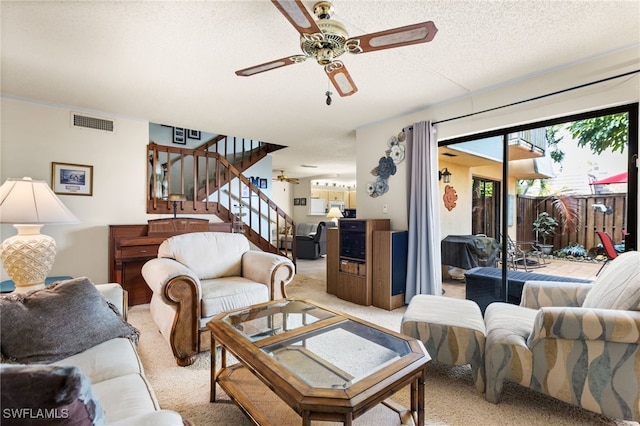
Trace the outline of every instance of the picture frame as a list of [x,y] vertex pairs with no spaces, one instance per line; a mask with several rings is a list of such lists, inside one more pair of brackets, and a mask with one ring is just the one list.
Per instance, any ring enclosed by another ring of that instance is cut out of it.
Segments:
[[266,189],[268,186],[268,182],[266,178],[261,178],[259,182],[259,188],[262,189]]
[[186,132],[185,128],[173,127],[173,143],[177,144],[186,145]]
[[300,198],[300,205],[302,206],[306,206],[307,204],[307,199],[305,198]]
[[62,195],[74,195],[93,196],[93,166],[67,163],[52,162],[52,176],[51,183],[54,193]]
[[191,139],[196,140],[200,140],[201,138],[201,132],[197,130],[193,130],[189,129],[187,133],[188,138]]
[[294,206],[299,206],[300,204],[300,198],[294,198],[293,201]]

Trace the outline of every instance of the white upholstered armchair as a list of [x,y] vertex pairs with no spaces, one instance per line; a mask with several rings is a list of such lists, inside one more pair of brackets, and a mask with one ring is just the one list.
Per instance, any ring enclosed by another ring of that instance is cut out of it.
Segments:
[[638,421],[640,417],[640,252],[627,252],[614,259],[593,284],[542,282],[525,282],[521,306],[502,303],[491,303],[485,313],[486,335],[485,350],[486,399],[494,403],[499,401],[504,380],[510,380],[561,400],[610,417]]
[[200,332],[211,318],[221,312],[286,297],[285,287],[294,277],[294,265],[290,259],[274,254],[251,249],[248,239],[242,234],[211,232],[202,232],[178,235],[165,240],[159,248],[158,257],[147,262],[142,269],[142,274],[147,284],[153,291],[150,307],[151,316],[164,337],[170,344],[177,363],[182,366],[191,365],[200,349]]

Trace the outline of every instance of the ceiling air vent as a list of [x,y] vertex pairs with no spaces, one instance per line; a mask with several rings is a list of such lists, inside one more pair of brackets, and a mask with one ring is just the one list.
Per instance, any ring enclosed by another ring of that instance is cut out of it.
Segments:
[[86,128],[98,130],[112,132],[114,131],[114,122],[111,120],[79,114],[77,113],[72,113],[72,126],[77,127]]

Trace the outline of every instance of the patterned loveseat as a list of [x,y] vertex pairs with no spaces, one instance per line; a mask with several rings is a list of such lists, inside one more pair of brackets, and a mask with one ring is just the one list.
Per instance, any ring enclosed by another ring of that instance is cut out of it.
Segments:
[[542,282],[526,282],[520,306],[500,302],[490,304],[485,313],[486,337],[485,348],[486,400],[495,403],[499,401],[504,380],[509,380],[561,400],[610,417],[636,421],[640,420],[640,252],[627,252],[612,261],[593,284]]

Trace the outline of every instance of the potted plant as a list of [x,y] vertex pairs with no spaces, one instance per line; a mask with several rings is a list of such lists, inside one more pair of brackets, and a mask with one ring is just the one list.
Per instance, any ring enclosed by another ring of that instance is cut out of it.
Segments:
[[559,222],[555,218],[551,216],[546,212],[541,212],[533,223],[533,230],[537,233],[538,237],[542,239],[542,244],[538,244],[543,254],[550,254],[553,248],[553,244],[547,244],[547,238],[553,236],[558,228]]

